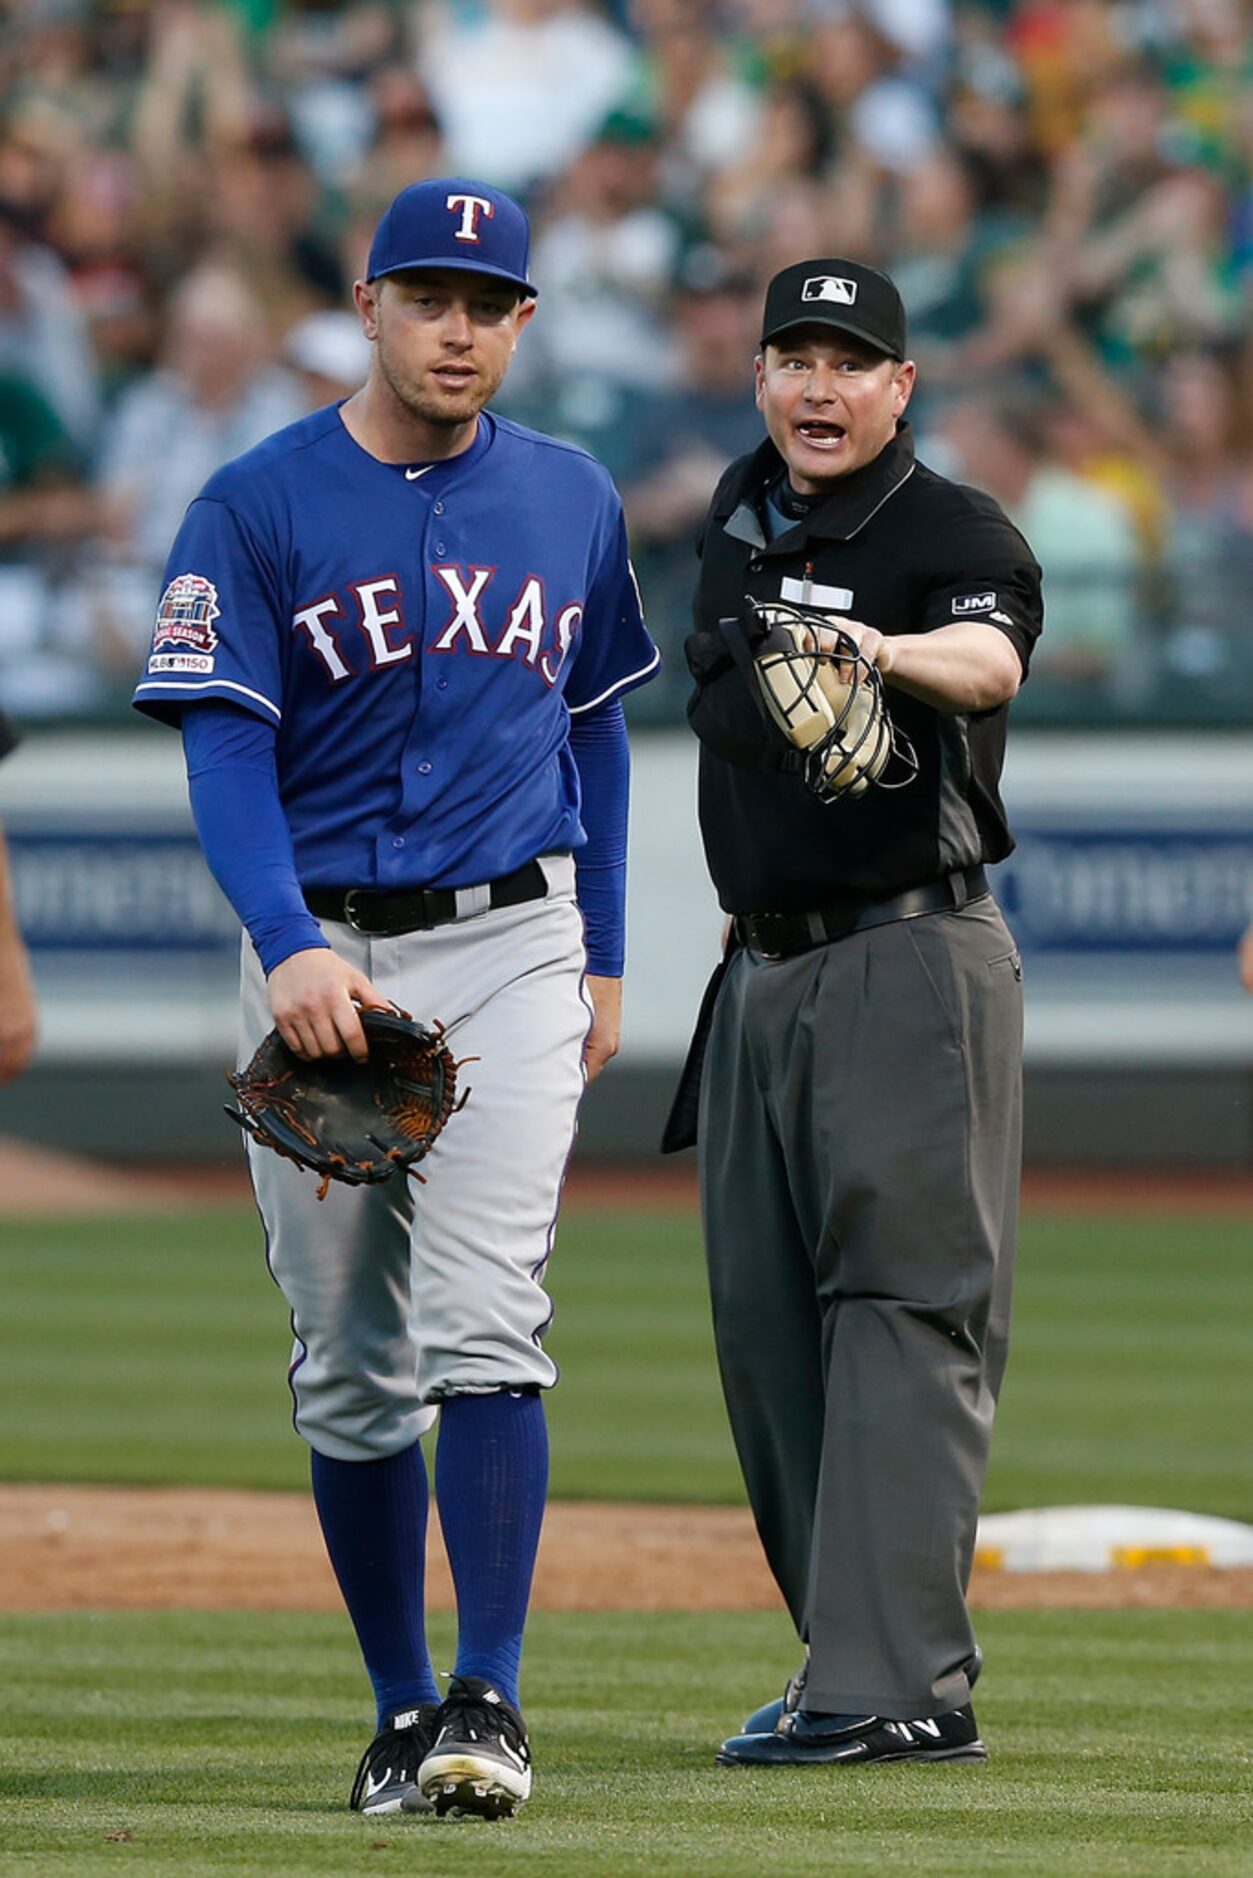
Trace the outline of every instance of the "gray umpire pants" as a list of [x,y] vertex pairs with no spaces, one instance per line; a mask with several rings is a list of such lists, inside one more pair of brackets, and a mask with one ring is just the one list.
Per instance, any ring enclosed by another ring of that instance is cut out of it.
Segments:
[[930,1717],[966,1702],[973,1635],[965,1601],[994,1408],[1006,1358],[1020,1167],[1021,970],[1013,940],[991,896],[963,907],[881,926],[778,962],[746,950],[732,961],[715,1007],[702,1076],[699,1127],[702,1203],[717,1350],[732,1430],[764,1551],[801,1636],[812,1649],[806,1708],[900,1719]]

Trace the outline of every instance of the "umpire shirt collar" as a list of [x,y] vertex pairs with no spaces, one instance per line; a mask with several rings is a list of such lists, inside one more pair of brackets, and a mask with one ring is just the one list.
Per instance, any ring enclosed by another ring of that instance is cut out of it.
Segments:
[[745,541],[763,553],[792,551],[797,535],[850,541],[911,476],[915,467],[914,440],[908,421],[899,420],[895,435],[876,458],[835,483],[831,495],[788,532],[768,542],[759,510],[761,495],[781,469],[784,460],[769,437],[727,479],[715,503],[715,514],[728,536]]

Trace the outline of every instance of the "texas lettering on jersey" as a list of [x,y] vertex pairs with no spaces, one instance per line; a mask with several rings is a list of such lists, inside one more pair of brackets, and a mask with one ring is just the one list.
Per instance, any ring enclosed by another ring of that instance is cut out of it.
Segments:
[[[492,608],[489,593],[497,572],[493,567],[432,564],[430,571],[447,592],[451,611],[426,648],[432,655],[463,651],[481,657],[519,659],[537,671],[547,686],[553,686],[569,651],[583,614],[582,598],[563,605],[551,618],[547,610],[544,579],[528,574],[509,604]],[[361,669],[359,648],[364,640],[367,666],[375,670],[410,659],[420,638],[406,619],[400,578],[393,574],[350,584],[351,603],[338,593],[325,596],[293,613],[293,625],[303,633],[333,684],[354,677]]]
[[[330,406],[272,437],[217,472],[188,511],[170,554],[160,621],[134,701],[143,711],[173,724],[203,704],[229,705],[274,727],[276,768],[300,879],[315,883],[355,880],[385,886],[488,881],[537,853],[574,851],[583,841],[578,775],[568,747],[571,722],[648,679],[658,664],[632,575],[622,506],[607,472],[584,452],[484,412],[473,444],[458,456],[427,465],[385,464],[363,451]],[[467,235],[485,225],[465,204]]]

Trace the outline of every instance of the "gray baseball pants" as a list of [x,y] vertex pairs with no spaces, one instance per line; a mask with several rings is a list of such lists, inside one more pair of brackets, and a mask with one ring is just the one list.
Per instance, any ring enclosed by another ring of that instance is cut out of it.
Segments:
[[[290,1306],[295,1342],[290,1373],[297,1429],[316,1450],[338,1460],[373,1460],[410,1447],[435,1420],[435,1405],[449,1395],[553,1385],[558,1371],[541,1343],[552,1312],[543,1279],[583,1087],[582,1048],[592,1014],[583,985],[583,929],[569,856],[543,858],[549,897],[400,937],[368,938],[339,923],[324,922],[333,948],[368,974],[380,992],[425,1021],[444,1021],[453,1056],[467,1060],[458,1081],[471,1092],[421,1167],[425,1186],[398,1178],[370,1188],[333,1184],[319,1203],[316,1178],[250,1141],[248,1162],[266,1231],[268,1263]],[[273,1023],[261,968],[245,936],[240,1061],[244,1062]]]
[[733,959],[714,1011],[702,1078],[699,1126],[702,1202],[718,1356],[732,1430],[763,1548],[800,1634],[812,1648],[806,1708],[904,1719],[934,1716],[966,1701],[973,1636],[965,1600],[994,1409],[1006,1359],[1020,1166],[1021,971],[1015,945],[991,896],[961,908],[888,924],[777,962],[747,950]]

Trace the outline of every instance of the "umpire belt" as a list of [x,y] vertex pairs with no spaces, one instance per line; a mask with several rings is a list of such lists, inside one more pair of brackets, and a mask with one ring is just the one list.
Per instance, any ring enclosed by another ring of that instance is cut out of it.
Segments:
[[513,906],[544,897],[548,891],[548,879],[539,860],[532,860],[513,872],[480,885],[456,889],[412,888],[389,892],[355,888],[311,887],[303,889],[304,901],[313,916],[344,923],[370,937],[392,937],[460,921],[491,910]]
[[887,898],[849,897],[809,912],[740,914],[734,917],[734,930],[740,943],[770,959],[783,959],[860,931],[942,910],[954,910],[990,892],[983,866],[973,866]]

